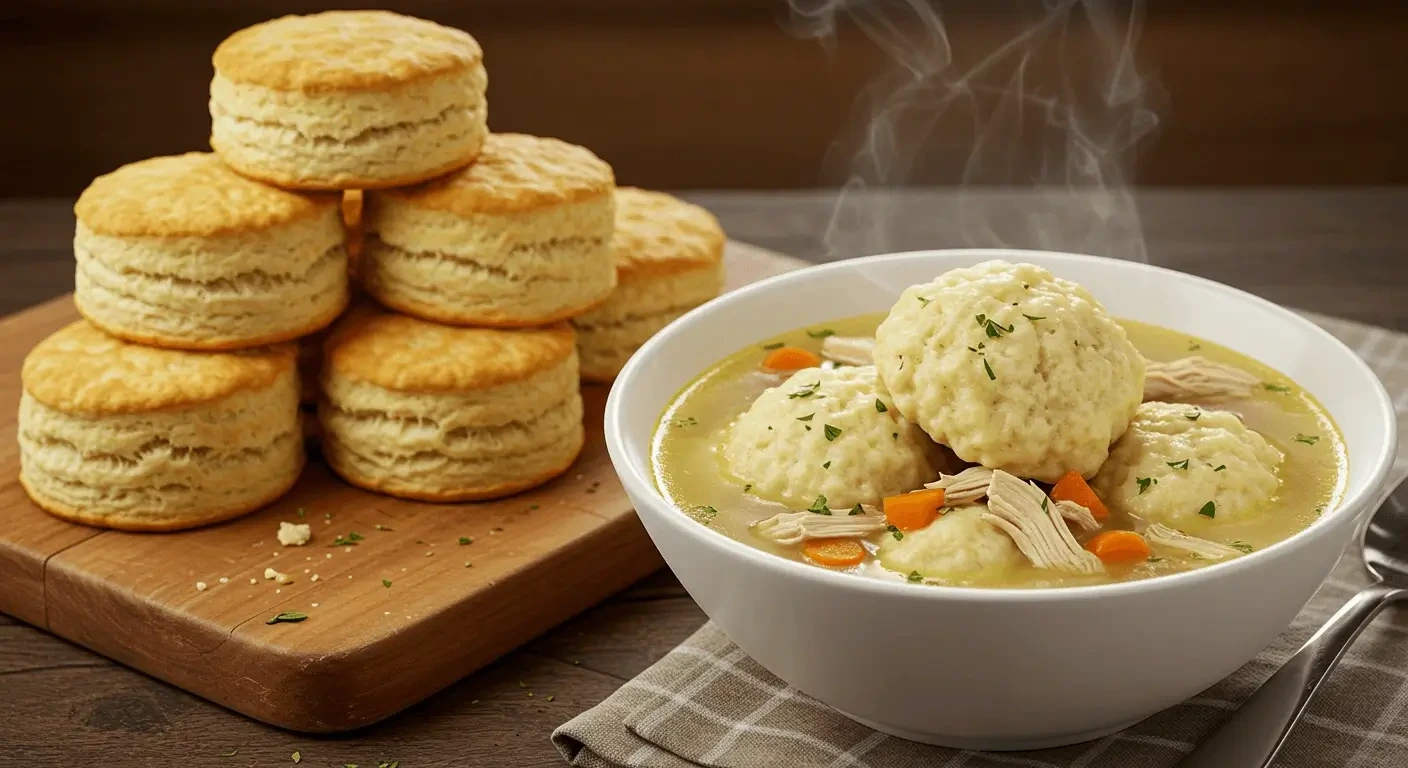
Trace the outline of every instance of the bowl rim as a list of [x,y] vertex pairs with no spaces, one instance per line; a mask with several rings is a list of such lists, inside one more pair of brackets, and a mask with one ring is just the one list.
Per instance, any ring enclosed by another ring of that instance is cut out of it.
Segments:
[[[902,251],[815,264],[768,277],[729,292],[686,313],[648,340],[631,358],[611,386],[604,414],[604,430],[609,456],[629,495],[654,508],[647,512],[691,539],[784,577],[789,576],[900,599],[1011,602],[1097,599],[1193,586],[1299,551],[1341,518],[1354,516],[1383,501],[1384,485],[1393,464],[1398,440],[1396,411],[1380,379],[1362,359],[1334,335],[1294,311],[1246,291],[1210,279],[1156,265],[1069,252],[998,248],[957,248]],[[625,414],[629,407],[625,391],[657,349],[667,345],[678,332],[724,304],[823,272],[853,270],[865,265],[935,256],[1020,260],[1031,256],[1092,263],[1118,262],[1131,268],[1155,271],[1172,280],[1182,280],[1226,295],[1233,300],[1259,305],[1286,319],[1303,332],[1338,347],[1373,386],[1373,404],[1386,427],[1386,438],[1378,456],[1374,456],[1366,483],[1304,529],[1268,547],[1237,558],[1178,573],[1110,584],[1011,588],[975,587],[926,584],[922,589],[897,581],[858,577],[854,574],[815,567],[757,549],[689,518],[655,487],[654,479],[628,459],[624,446]]]

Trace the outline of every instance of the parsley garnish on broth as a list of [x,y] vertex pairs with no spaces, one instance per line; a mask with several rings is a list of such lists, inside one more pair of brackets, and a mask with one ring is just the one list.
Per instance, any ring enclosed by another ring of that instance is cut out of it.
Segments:
[[1185,470],[1189,468],[1189,459],[1185,458],[1184,460],[1173,462],[1166,462],[1167,465],[1172,468]]
[[924,577],[916,570],[911,572],[907,577],[907,581],[911,583],[915,583],[922,582]]
[[850,511],[847,516],[853,516],[864,515],[864,510],[861,504],[857,503]]
[[1275,384],[1267,382],[1268,383],[1263,383],[1264,388],[1269,391],[1281,393],[1287,393],[1291,391],[1291,387],[1286,385]]
[[754,485],[750,483],[745,485],[743,488],[743,493],[748,493]]
[[816,394],[819,389],[820,382],[818,381],[812,384],[804,386],[788,395],[789,399],[794,399],[807,398]]
[[1315,445],[1320,438],[1315,435],[1308,435],[1297,433],[1294,439],[1298,442],[1304,443],[1308,445]]
[[673,426],[678,427],[684,427],[697,425],[697,421],[693,416],[680,419],[675,419],[672,423]]
[[888,409],[886,405],[880,400],[876,398],[875,404],[875,408],[877,412],[881,413],[885,413]]
[[784,342],[776,342],[768,344],[762,346],[762,349],[767,350],[772,350],[779,349],[784,346]]
[[705,525],[709,525],[719,512],[715,507],[708,505],[701,505],[691,508],[690,517]]
[[1229,546],[1244,553],[1250,553],[1255,549],[1252,545],[1246,542],[1238,540],[1236,541],[1230,542]]
[[833,441],[842,434],[842,430],[826,423],[824,426],[824,434],[827,441]]
[[886,530],[890,532],[890,533],[896,541],[904,539],[904,533],[893,524],[886,525]]
[[1215,501],[1209,501],[1199,510],[1198,514],[1210,518],[1215,518],[1216,512]]
[[806,331],[807,335],[812,338],[820,339],[835,335],[835,331],[828,328],[824,328],[813,331],[813,330]]
[[831,515],[831,512],[827,505],[828,501],[826,495],[818,495],[807,511],[818,514]]

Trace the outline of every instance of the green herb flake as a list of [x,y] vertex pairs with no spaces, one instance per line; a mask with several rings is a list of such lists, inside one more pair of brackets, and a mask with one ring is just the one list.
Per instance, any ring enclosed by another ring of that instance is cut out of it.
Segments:
[[776,342],[768,344],[762,346],[762,349],[767,350],[773,350],[778,349],[784,346],[784,342]]
[[230,757],[238,755],[238,748],[235,749],[232,749],[226,752],[221,753],[221,757]]
[[807,511],[828,516],[832,514],[827,505],[828,503],[826,495],[818,495]]
[[835,335],[835,331],[828,328],[824,328],[813,331],[813,330],[806,331],[807,335],[812,338],[821,339]]
[[922,582],[924,577],[917,571],[912,571],[907,577],[907,581],[911,583],[917,583]]
[[898,433],[896,432],[892,432],[892,440],[897,440],[898,438]]
[[797,421],[807,422],[811,421],[814,417],[816,413],[812,413],[801,417],[797,417]]
[[1271,383],[1267,382],[1262,384],[1267,391],[1282,393],[1288,393],[1292,391],[1290,386]]
[[717,509],[710,505],[700,505],[692,508],[690,514],[691,517],[702,524],[709,525],[716,517],[718,513]]
[[827,441],[833,441],[842,434],[842,430],[831,425],[824,425],[824,434]]
[[1201,417],[1202,413],[1198,410],[1194,410],[1184,414],[1186,418],[1192,421],[1197,421]]
[[1295,437],[1295,441],[1309,445],[1315,445],[1320,438],[1316,435],[1307,435],[1298,433]]
[[932,301],[932,299],[921,296],[916,297],[920,302],[922,307],[927,307]]
[[890,532],[894,539],[898,541],[904,539],[904,533],[893,524],[886,525],[886,530]]
[[804,386],[797,390],[788,394],[789,399],[798,399],[811,397],[816,394],[821,383],[818,381],[812,384]]
[[865,515],[864,510],[861,504],[857,503],[854,507],[853,506],[847,516],[854,516]]
[[1189,459],[1185,458],[1184,460],[1173,462],[1165,462],[1170,468],[1185,470],[1189,468]]
[[1156,563],[1161,562],[1163,558],[1156,556],[1150,556],[1147,560],[1148,563]]
[[1198,514],[1210,518],[1215,518],[1216,512],[1215,501],[1209,501],[1199,510]]
[[1216,467],[1215,467],[1213,471],[1216,472],[1220,472],[1225,470],[1227,465],[1223,464]]
[[1157,485],[1157,479],[1149,477],[1137,477],[1136,480],[1139,490],[1137,495],[1141,495],[1149,489],[1151,485]]
[[885,413],[888,409],[886,405],[880,400],[876,398],[875,403],[875,408],[877,412],[881,413]]
[[554,695],[550,695],[546,697],[546,701],[547,701],[551,702],[555,700],[555,696]]
[[[990,338],[999,338],[1005,334],[1011,334],[1015,329],[1014,325],[1004,326],[988,318],[979,323],[984,329],[986,336]],[[983,314],[977,317],[984,318]]]
[[1201,344],[1196,341],[1190,340],[1188,346],[1188,351],[1197,351],[1201,349]]
[[1043,320],[1048,319],[1043,316],[1035,316],[1031,315],[1023,314],[1023,317],[1034,323]]
[[386,588],[390,588],[392,585],[392,581],[388,579],[381,579],[381,584]]
[[975,316],[976,324],[981,327],[984,327],[988,321],[987,315],[983,314],[979,314]]
[[697,425],[697,420],[693,417],[685,417],[687,418],[676,419],[672,421],[672,426],[677,427],[688,427]]
[[990,380],[995,381],[996,377],[994,372],[986,359],[983,359],[983,366],[987,376]]
[[1323,514],[1325,511],[1325,505],[1320,505],[1315,508],[1315,512],[1318,514]]
[[744,493],[748,493],[754,485],[750,483],[749,484],[745,484],[743,491]]
[[473,543],[473,537],[465,537],[461,536],[458,540],[459,545],[469,545]]
[[1048,512],[1048,499],[1044,496],[1041,503],[1041,508],[1043,512]]
[[531,511],[535,511],[539,509],[539,505],[535,504],[531,505],[530,504],[529,510]]
[[1250,553],[1255,549],[1252,545],[1246,542],[1238,540],[1229,543],[1229,546],[1244,553]]
[[380,761],[377,766],[377,768],[398,768],[399,764],[399,761]]
[[292,762],[297,763],[301,763],[302,757],[300,751],[294,751],[291,756]]
[[829,459],[821,465],[825,469],[829,469],[832,463]]
[[308,619],[307,615],[303,613],[290,611],[276,614],[267,620],[266,624],[271,625],[279,623],[296,623]]

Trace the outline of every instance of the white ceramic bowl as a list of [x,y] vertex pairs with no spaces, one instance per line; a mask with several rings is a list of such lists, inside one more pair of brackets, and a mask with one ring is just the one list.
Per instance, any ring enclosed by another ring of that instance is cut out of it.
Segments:
[[[784,681],[870,727],[915,741],[972,749],[1031,749],[1075,743],[1114,732],[1200,692],[1251,659],[1285,629],[1332,569],[1364,514],[1378,504],[1396,445],[1395,412],[1380,382],[1356,355],[1327,333],[1293,313],[1249,294],[1204,279],[1141,264],[1068,254],[998,250],[956,250],[896,254],[828,264],[785,274],[724,296],[680,318],[650,341],[619,375],[607,403],[605,429],[611,459],[656,547],[697,603],[742,649]],[[993,257],[1034,263],[1084,285],[1114,313],[1213,340],[1278,368],[1320,399],[1342,428],[1351,460],[1345,504],[1327,512],[1308,529],[1263,551],[1194,571],[1140,582],[1049,590],[922,587],[837,573],[776,557],[726,537],[686,517],[658,492],[649,466],[652,431],[669,400],[708,365],[764,337],[841,317],[887,310],[903,288]]]

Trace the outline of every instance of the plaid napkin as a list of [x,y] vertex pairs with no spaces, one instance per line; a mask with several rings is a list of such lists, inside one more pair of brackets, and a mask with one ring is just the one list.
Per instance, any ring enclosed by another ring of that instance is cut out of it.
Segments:
[[[1191,700],[1159,713],[1125,731],[1092,742],[1042,751],[985,753],[926,746],[878,733],[854,722],[778,680],[737,647],[711,622],[598,706],[567,722],[551,739],[571,765],[592,768],[751,768],[765,766],[831,766],[839,768],[980,768],[1004,766],[1043,768],[1132,768],[1173,766],[1320,627],[1366,581],[1356,544],[1280,639],[1234,674]],[[1402,768],[1408,765],[1408,611],[1389,609],[1363,633],[1321,691],[1277,760],[1284,767]],[[1311,315],[1311,319],[1338,336],[1369,362],[1394,397],[1401,432],[1408,433],[1408,335],[1337,319]],[[1394,483],[1408,475],[1408,441],[1403,440],[1392,475]]]

